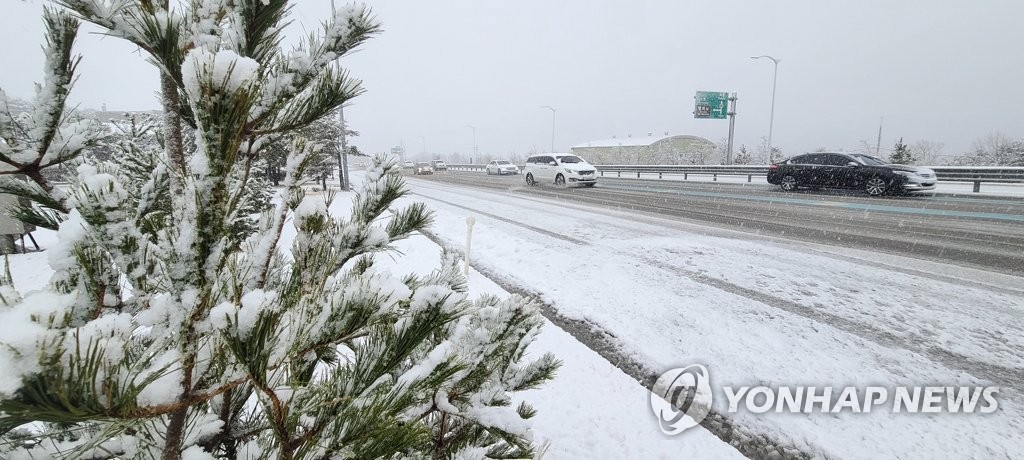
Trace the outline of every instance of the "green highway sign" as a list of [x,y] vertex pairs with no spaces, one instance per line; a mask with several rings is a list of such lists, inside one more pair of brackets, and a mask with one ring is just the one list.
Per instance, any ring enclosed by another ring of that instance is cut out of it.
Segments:
[[713,92],[697,91],[695,98],[694,118],[719,119],[723,119],[727,118],[729,96],[727,92]]

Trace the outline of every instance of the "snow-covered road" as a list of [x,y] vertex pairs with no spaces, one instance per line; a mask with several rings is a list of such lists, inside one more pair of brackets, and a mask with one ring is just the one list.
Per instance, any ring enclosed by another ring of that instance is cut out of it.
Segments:
[[[562,202],[412,179],[413,201],[423,201],[436,211],[435,235],[455,246],[465,244],[466,216],[476,216],[472,261],[490,273],[503,273],[504,281],[537,293],[561,314],[590,322],[613,335],[625,351],[654,370],[698,363],[709,366],[715,388],[725,385],[904,386],[961,386],[1000,385],[998,412],[991,414],[892,414],[887,412],[823,414],[754,414],[740,410],[733,422],[752,432],[762,433],[812,454],[842,458],[1011,458],[1024,450],[1021,386],[1024,370],[1024,279],[1016,277],[885,254],[792,242]],[[716,393],[715,409],[724,413],[726,397]]]

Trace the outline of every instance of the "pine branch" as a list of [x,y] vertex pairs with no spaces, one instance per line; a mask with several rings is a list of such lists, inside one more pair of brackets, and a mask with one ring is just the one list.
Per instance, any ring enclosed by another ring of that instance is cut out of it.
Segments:
[[[47,58],[43,74],[54,77],[52,81],[48,80],[37,94],[34,124],[43,128],[42,134],[35,139],[37,152],[47,152],[64,118],[65,102],[71,87],[80,57],[73,57],[71,52],[80,23],[69,14],[45,8],[43,16],[46,29],[46,52]],[[38,167],[43,158],[38,158],[34,165]]]

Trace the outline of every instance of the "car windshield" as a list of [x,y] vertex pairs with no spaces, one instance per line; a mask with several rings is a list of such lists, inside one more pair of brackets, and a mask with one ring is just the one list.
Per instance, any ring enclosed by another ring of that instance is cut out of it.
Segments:
[[872,156],[861,154],[853,154],[852,157],[853,157],[865,165],[874,166],[886,165],[890,163]]
[[497,161],[497,164],[502,165],[506,165],[511,163],[508,161]]
[[578,163],[583,162],[581,161],[583,160],[576,156],[570,155],[566,155],[568,156],[561,156],[557,157],[561,163]]

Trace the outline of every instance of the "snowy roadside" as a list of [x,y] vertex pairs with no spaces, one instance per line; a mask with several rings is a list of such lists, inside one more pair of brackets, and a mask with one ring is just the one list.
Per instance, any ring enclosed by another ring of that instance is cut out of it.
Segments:
[[[550,351],[564,362],[555,379],[538,389],[515,395],[515,402],[526,400],[539,411],[532,421],[535,441],[546,458],[557,459],[592,458],[743,458],[737,451],[704,429],[693,429],[681,436],[669,437],[662,435],[650,410],[647,390],[606,360],[551,323],[547,323],[529,350],[529,354],[538,356]],[[46,249],[56,245],[56,232],[38,230],[33,234],[44,251],[8,256],[14,284],[23,292],[42,288],[51,276]],[[439,266],[441,248],[424,236],[417,235],[395,244],[398,250],[391,258],[380,256],[379,262],[397,274],[415,273],[425,274]],[[474,269],[468,274],[471,298],[484,293],[502,296],[510,295]],[[331,214],[338,216],[347,216],[351,206],[351,193],[340,193],[331,207]],[[289,222],[278,246],[287,249],[296,232]]]
[[842,250],[816,245],[793,245],[749,235],[717,233],[706,228],[550,200],[527,199],[502,193],[413,181],[414,201],[423,201],[437,212],[436,235],[453,246],[464,244],[466,216],[476,215],[472,261],[487,272],[504,274],[503,285],[528,287],[563,315],[588,322],[613,335],[627,353],[650,368],[661,370],[696,363],[709,364],[716,385],[937,385],[972,386],[994,381],[1002,386],[999,411],[993,414],[754,414],[742,411],[734,415],[740,425],[817,455],[844,458],[1000,458],[1024,448],[1020,415],[1021,397],[1019,383],[1024,363],[1020,356],[1024,295],[1019,278],[864,251]]

